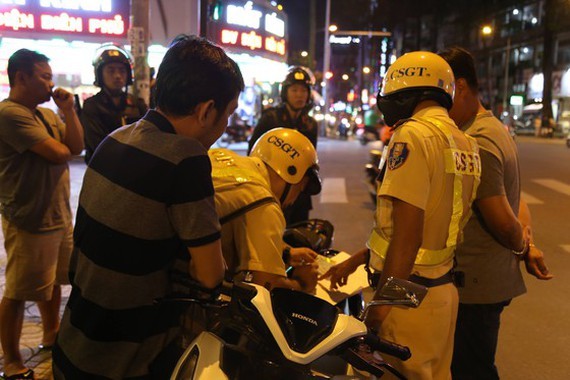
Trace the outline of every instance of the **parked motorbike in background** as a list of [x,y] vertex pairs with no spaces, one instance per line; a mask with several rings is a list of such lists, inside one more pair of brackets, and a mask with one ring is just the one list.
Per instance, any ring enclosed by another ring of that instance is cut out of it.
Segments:
[[370,142],[380,140],[380,127],[376,125],[372,126],[373,125],[365,125],[358,128],[356,132],[358,139],[361,145],[365,145]]
[[365,183],[368,189],[372,201],[376,205],[377,197],[377,190],[378,184],[377,180],[380,174],[380,166],[383,155],[387,156],[387,148],[390,140],[393,134],[393,130],[390,127],[384,126],[381,131],[381,140],[379,146],[376,148],[369,151],[369,160],[365,165]]
[[229,124],[224,132],[217,142],[219,146],[223,148],[227,148],[231,143],[247,142],[249,138],[253,131],[253,129],[246,121],[242,119],[235,113],[229,120]]
[[[308,294],[290,289],[276,288],[271,291],[259,285],[243,282],[225,283],[219,297],[214,300],[181,299],[175,302],[197,303],[216,312],[216,323],[207,331],[201,333],[193,340],[180,359],[170,380],[251,379],[293,380],[298,379],[357,379],[343,374],[331,374],[314,370],[311,364],[324,355],[335,355],[357,369],[381,377],[387,370],[400,379],[406,378],[383,360],[379,352],[387,353],[406,361],[411,355],[408,348],[381,339],[360,320],[352,316],[340,314],[338,308],[323,300]],[[427,292],[426,288],[405,280],[390,278],[379,294],[379,299],[370,303],[374,305],[397,305],[417,307]]]
[[369,153],[369,161],[365,165],[365,179],[364,181],[368,190],[370,196],[373,203],[376,204],[377,200],[377,190],[378,184],[377,180],[379,176],[380,172],[379,168],[382,156],[383,150],[372,149]]

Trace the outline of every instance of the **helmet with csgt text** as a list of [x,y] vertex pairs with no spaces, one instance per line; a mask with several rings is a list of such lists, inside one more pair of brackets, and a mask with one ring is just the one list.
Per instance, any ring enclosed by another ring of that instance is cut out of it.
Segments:
[[101,87],[104,85],[103,80],[103,68],[106,64],[113,63],[120,63],[126,66],[127,72],[127,86],[133,84],[132,61],[130,55],[124,48],[114,43],[107,43],[100,46],[97,50],[93,62],[95,78],[94,85]]
[[435,89],[445,93],[453,100],[455,85],[455,81],[452,69],[444,59],[435,53],[424,51],[417,51],[405,54],[396,60],[390,67],[384,78],[381,90],[379,96],[383,97],[406,91],[414,90]]
[[293,185],[299,183],[307,175],[309,179],[305,192],[311,195],[319,194],[321,190],[321,181],[318,170],[319,170],[317,152],[309,139],[297,130],[288,128],[275,128],[263,134],[253,146],[250,156],[259,158],[272,169],[287,183]]
[[412,117],[417,105],[424,101],[430,100],[435,102],[449,110],[452,106],[455,87],[454,75],[450,66],[443,58],[436,54],[424,51],[418,51],[405,54],[396,60],[390,67],[384,78],[382,87],[377,97],[377,107],[381,111],[388,126],[394,127],[402,120]]

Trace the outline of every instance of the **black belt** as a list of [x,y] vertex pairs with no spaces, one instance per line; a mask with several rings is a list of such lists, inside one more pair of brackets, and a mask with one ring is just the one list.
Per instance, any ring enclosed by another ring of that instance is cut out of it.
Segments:
[[[410,275],[408,279],[410,281],[429,288],[443,285],[454,282],[454,275],[452,269],[445,274],[440,277],[434,279],[416,275],[414,274]],[[368,274],[370,286],[376,289],[376,285],[377,285],[381,275],[381,272],[372,273],[370,271]]]

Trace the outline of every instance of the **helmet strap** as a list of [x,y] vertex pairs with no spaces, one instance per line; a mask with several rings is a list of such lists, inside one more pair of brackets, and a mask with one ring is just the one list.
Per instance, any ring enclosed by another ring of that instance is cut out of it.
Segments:
[[393,96],[379,97],[377,103],[378,109],[382,112],[385,121],[388,126],[392,127],[400,120],[406,119],[411,117],[417,105],[420,101],[421,93],[408,93],[403,96],[399,95]]
[[289,193],[291,188],[291,184],[287,183],[286,184],[284,190],[280,198],[280,203],[282,206]]

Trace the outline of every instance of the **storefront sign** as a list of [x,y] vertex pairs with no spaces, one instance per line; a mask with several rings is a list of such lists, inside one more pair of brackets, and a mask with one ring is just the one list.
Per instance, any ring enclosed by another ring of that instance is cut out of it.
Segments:
[[238,25],[248,27],[254,29],[259,29],[260,25],[260,20],[262,16],[262,11],[254,10],[252,2],[248,2],[245,6],[228,5],[227,8],[226,15],[227,23],[231,25]]
[[286,51],[285,42],[283,39],[278,40],[273,37],[264,37],[252,31],[248,33],[233,30],[223,29],[221,32],[221,43],[224,45],[232,45],[249,49],[253,51],[262,49],[266,51],[284,56]]
[[127,34],[129,15],[129,2],[118,0],[0,0],[0,31],[3,35],[16,37],[27,31],[27,36],[34,37],[44,36],[48,37],[85,36],[104,37],[105,41],[110,37],[125,38]]
[[221,17],[212,19],[208,26],[208,38],[223,46],[230,48],[232,52],[252,54],[254,52],[258,55],[279,61],[286,60],[287,49],[286,42],[286,17],[284,13],[261,1],[249,1],[229,0],[220,2],[221,5],[219,9]]

